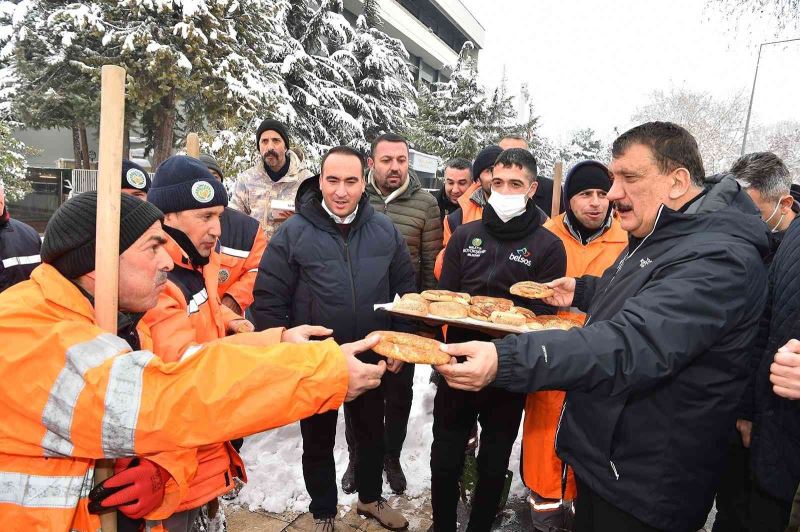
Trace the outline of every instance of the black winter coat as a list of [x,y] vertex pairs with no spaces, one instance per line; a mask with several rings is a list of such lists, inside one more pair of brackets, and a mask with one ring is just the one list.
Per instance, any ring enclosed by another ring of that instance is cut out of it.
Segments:
[[408,321],[396,319],[384,311],[374,311],[373,304],[391,302],[395,295],[416,291],[415,275],[405,240],[389,218],[373,209],[365,193],[360,200],[356,217],[345,240],[334,222],[321,206],[322,197],[317,179],[309,179],[302,184],[297,195],[297,213],[282,224],[272,237],[261,261],[254,289],[255,301],[251,308],[257,330],[275,327],[292,327],[304,324],[324,326],[333,329],[333,337],[339,344],[359,340],[376,330],[411,330]]
[[40,256],[41,240],[37,231],[28,225],[8,217],[3,211],[0,215],[0,292],[18,283],[28,279],[33,269],[41,263]]
[[575,474],[602,498],[653,527],[671,531],[693,531],[702,527],[713,500],[739,401],[748,376],[748,354],[766,298],[766,272],[761,258],[769,251],[767,229],[751,200],[733,178],[725,177],[683,213],[661,206],[654,230],[642,240],[633,240],[630,251],[600,277],[579,278],[574,304],[589,314],[585,328],[531,333],[497,341],[499,363],[495,385],[517,392],[556,389],[568,390],[556,438],[557,454],[574,468]]
[[774,497],[790,504],[800,481],[800,403],[776,396],[769,379],[770,368],[775,352],[790,340],[800,338],[800,218],[796,218],[787,230],[772,262],[769,273],[769,296],[759,337],[765,339],[765,349],[755,362],[757,369],[755,381],[755,411],[751,444],[751,456],[752,470],[758,486]]
[[[483,218],[460,226],[455,231],[448,242],[445,252],[439,285],[440,289],[464,292],[474,295],[482,295],[512,299],[515,305],[529,308],[537,314],[554,314],[557,309],[545,304],[540,300],[532,300],[509,294],[510,286],[521,281],[549,282],[565,275],[567,259],[564,245],[556,235],[543,227],[547,217],[531,200],[526,211],[519,219],[526,219],[525,235],[518,238],[499,240],[487,226],[485,220],[493,218],[499,222],[490,205],[483,210]],[[448,341],[452,343],[487,337],[469,330],[450,327],[448,331]],[[513,219],[508,223],[517,223],[518,219]]]

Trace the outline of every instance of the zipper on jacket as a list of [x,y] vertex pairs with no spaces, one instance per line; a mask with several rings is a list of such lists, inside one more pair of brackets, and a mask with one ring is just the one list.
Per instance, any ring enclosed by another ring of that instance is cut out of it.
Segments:
[[616,480],[619,480],[619,474],[615,465],[613,461],[609,460],[609,462],[615,476]]
[[[627,260],[637,252],[644,244],[651,235],[655,232],[658,222],[663,211],[664,205],[662,204],[660,208],[653,228],[649,234],[645,236],[639,244],[633,251],[629,251],[623,259],[619,263],[613,276],[602,292],[601,296],[605,295],[615,279],[620,272]],[[591,320],[592,316],[589,316],[583,326],[586,327]]]
[[348,268],[350,282],[353,313],[354,318],[353,321],[353,337],[356,338],[357,334],[357,325],[356,321],[357,311],[356,296],[352,266],[352,264],[349,252],[349,241],[350,235],[348,235],[348,239],[344,240],[345,258]]
[[565,398],[562,407],[560,415],[558,421],[554,439],[554,452],[557,448],[557,444],[559,433],[566,407],[567,401],[566,396]]

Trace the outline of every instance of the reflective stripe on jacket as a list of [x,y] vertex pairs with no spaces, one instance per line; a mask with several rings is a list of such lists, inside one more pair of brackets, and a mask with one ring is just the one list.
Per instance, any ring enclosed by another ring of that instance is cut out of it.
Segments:
[[[92,485],[95,459],[138,455],[156,461],[170,473],[163,505],[146,518],[160,520],[172,514],[186,489],[185,478],[192,473],[192,465],[186,462],[187,450],[273,428],[340,406],[346,393],[348,376],[344,358],[333,341],[303,345],[254,347],[243,344],[265,344],[270,334],[276,342],[281,332],[247,334],[195,348],[179,362],[166,363],[147,349],[132,352],[125,341],[98,328],[91,303],[76,286],[45,263],[34,270],[30,280],[17,284],[0,295],[0,378],[6,385],[0,387],[0,403],[5,407],[0,423],[0,530],[32,530],[97,532],[100,519],[88,513],[86,497]],[[140,325],[142,348],[148,344],[146,326]],[[236,357],[236,365],[229,364],[230,357]]]
[[257,221],[242,213],[230,208],[226,208],[221,218],[222,233],[219,240],[220,266],[218,277],[218,294],[221,299],[226,294],[232,297],[244,312],[253,302],[253,290],[261,258],[266,248],[267,240]]
[[[526,403],[523,436],[522,470],[525,483],[528,487],[542,497],[550,499],[559,499],[561,495],[562,462],[555,453],[554,440],[564,400],[565,393],[561,391],[545,391],[529,394]],[[571,234],[564,224],[565,213],[547,222],[543,225],[561,239],[565,246],[567,257],[566,277],[579,277],[586,275],[601,276],[604,270],[613,265],[628,243],[627,234],[621,227],[618,220],[614,218],[608,230],[601,236],[584,246]],[[571,500],[575,498],[576,492],[574,477],[571,469],[569,469],[565,498]],[[586,314],[572,311],[563,311],[558,314],[578,319],[583,322]]]

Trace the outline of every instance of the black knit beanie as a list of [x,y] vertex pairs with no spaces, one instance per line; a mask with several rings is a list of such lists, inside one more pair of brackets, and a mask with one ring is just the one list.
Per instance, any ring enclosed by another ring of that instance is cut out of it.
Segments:
[[286,125],[279,121],[272,119],[265,119],[258,128],[256,134],[256,150],[259,151],[260,147],[260,140],[262,133],[269,130],[277,132],[282,138],[286,146],[286,150],[290,149],[290,145]]
[[151,185],[151,179],[149,173],[139,165],[129,160],[122,160],[122,176],[121,189],[133,189],[140,190],[147,193]]
[[493,166],[497,158],[503,150],[498,145],[490,145],[481,150],[476,157],[472,165],[472,171],[473,181],[477,181],[484,170]]
[[199,158],[200,161],[205,164],[208,169],[215,171],[219,174],[220,178],[225,178],[222,171],[216,160],[213,156],[206,154],[201,154]]
[[227,206],[228,202],[227,192],[221,182],[214,177],[204,163],[192,157],[176,155],[168,158],[157,168],[147,199],[165,213],[169,213],[200,209],[217,206]]
[[566,199],[569,200],[575,195],[585,190],[592,189],[600,189],[608,192],[611,187],[611,183],[607,167],[598,161],[590,160],[586,160],[577,164],[570,169],[565,180],[565,191]]
[[[97,195],[97,191],[89,191],[76,196],[68,200],[57,209],[47,224],[41,249],[41,258],[44,263],[51,264],[67,279],[74,279],[95,270]],[[120,224],[119,253],[121,254],[145,233],[156,221],[163,220],[163,214],[157,207],[134,196],[122,194],[120,206]]]

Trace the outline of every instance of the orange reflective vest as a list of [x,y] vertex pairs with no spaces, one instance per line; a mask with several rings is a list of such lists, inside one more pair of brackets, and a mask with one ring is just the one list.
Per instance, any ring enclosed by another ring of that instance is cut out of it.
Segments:
[[[471,199],[472,195],[482,187],[480,181],[475,181],[462,195],[458,200],[461,212],[462,221],[462,225],[482,218],[483,207]],[[434,268],[434,274],[437,280],[440,278],[444,257],[444,253],[450,238],[455,228],[451,228],[448,219],[449,216],[445,216],[443,222],[443,246],[436,258]]]
[[[186,351],[199,344],[225,338],[227,322],[241,317],[220,303],[217,287],[220,268],[220,254],[212,251],[208,265],[195,269],[186,254],[172,238],[168,237],[166,248],[175,263],[166,288],[159,297],[156,307],[147,312],[141,320],[149,326],[153,338],[154,352],[166,362],[179,361]],[[176,511],[183,511],[199,507],[234,487],[234,478],[246,479],[244,465],[235,449],[227,441],[204,446],[196,450],[196,473],[190,480],[189,489]]]
[[[555,436],[565,396],[564,391],[546,391],[529,394],[526,401],[525,414],[523,426],[523,476],[525,484],[533,491],[542,497],[550,499],[559,499],[561,495],[562,463],[554,451]],[[565,246],[567,257],[567,265],[566,276],[577,277],[584,275],[601,275],[619,256],[627,246],[627,233],[620,227],[618,219],[612,218],[611,226],[598,238],[584,245],[572,235],[564,223],[565,212],[543,225],[561,239]],[[570,500],[575,498],[576,492],[574,477],[570,468],[568,478],[565,498]],[[561,311],[557,314],[585,321],[585,314],[576,312]]]
[[[156,461],[171,474],[163,504],[146,518],[159,520],[172,514],[187,490],[186,479],[193,471],[193,463],[185,460],[197,447],[256,433],[339,407],[346,395],[348,376],[345,359],[333,340],[302,345],[251,346],[269,340],[260,333],[245,334],[236,346],[228,339],[190,348],[178,362],[165,362],[146,349],[132,352],[127,342],[98,328],[91,303],[78,288],[46,263],[34,269],[30,279],[0,293],[0,381],[0,403],[4,408],[0,423],[0,530],[31,530],[97,532],[100,518],[89,514],[87,496],[92,486],[95,459],[140,455]],[[148,345],[145,325],[140,327],[141,344]]]
[[218,294],[220,298],[227,294],[235,300],[244,312],[253,302],[253,290],[261,258],[267,246],[267,239],[259,224],[256,220],[245,214],[230,208],[226,208],[221,219],[222,225],[222,234],[219,239],[220,267],[218,275]]

